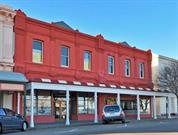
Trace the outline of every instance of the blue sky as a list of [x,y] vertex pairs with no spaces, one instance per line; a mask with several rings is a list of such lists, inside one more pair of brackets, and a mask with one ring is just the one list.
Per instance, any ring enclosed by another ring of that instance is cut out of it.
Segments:
[[75,29],[79,29],[79,31],[92,35],[101,34],[107,39],[112,41],[119,42],[125,41],[132,45],[144,50],[151,49],[155,53],[178,59],[178,4],[177,0],[87,0],[23,0],[0,0],[0,3],[7,4],[16,9],[20,9],[25,12],[27,16],[48,22],[51,22],[63,20]]

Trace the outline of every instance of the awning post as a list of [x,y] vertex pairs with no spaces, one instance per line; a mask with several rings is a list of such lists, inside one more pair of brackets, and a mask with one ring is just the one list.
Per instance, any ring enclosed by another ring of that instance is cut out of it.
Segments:
[[31,87],[31,93],[30,97],[31,107],[30,122],[30,127],[33,128],[34,128],[34,89],[35,88]]

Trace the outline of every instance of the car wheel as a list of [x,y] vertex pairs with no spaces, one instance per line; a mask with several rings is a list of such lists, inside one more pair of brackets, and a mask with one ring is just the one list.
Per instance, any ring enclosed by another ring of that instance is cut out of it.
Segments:
[[20,130],[25,131],[27,130],[27,124],[28,123],[24,122],[22,124],[22,129]]
[[1,124],[0,125],[0,133],[3,133],[3,128]]

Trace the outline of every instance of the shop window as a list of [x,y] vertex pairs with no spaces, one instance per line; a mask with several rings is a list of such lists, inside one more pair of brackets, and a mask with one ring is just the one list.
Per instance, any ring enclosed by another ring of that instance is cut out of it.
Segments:
[[61,67],[69,67],[69,48],[65,46],[62,46],[61,49]]
[[43,42],[42,42],[38,40],[33,40],[33,46],[32,55],[32,59],[34,63],[43,63]]
[[150,114],[150,99],[140,99],[140,113],[145,114]]
[[78,114],[94,114],[94,98],[93,97],[79,96],[78,99]]
[[[121,106],[123,110],[129,114],[137,114],[137,104],[136,100],[121,100]],[[140,113],[143,114],[150,114],[150,99],[146,99],[142,98],[140,100]]]
[[123,110],[129,114],[136,114],[137,112],[137,105],[136,100],[121,100],[121,106]]
[[87,51],[84,51],[84,70],[89,70],[90,72],[91,68],[91,52]]
[[[29,115],[31,114],[31,101],[30,92],[27,92],[26,99],[26,107],[25,111],[26,109],[26,114]],[[36,103],[37,105],[36,98],[36,93],[35,91],[33,101],[34,105],[33,109],[34,111],[34,115],[37,115],[37,108]]]
[[110,98],[105,98],[105,104],[108,105],[112,105],[117,104],[116,99],[117,98],[108,97]]
[[[51,115],[51,96],[49,91],[35,91],[34,102],[34,114],[37,115]],[[30,115],[31,111],[30,105],[31,107],[30,97],[30,93],[27,93],[26,100],[26,109],[27,115]]]
[[51,113],[51,96],[40,96],[39,94],[38,99],[38,115],[50,115]]

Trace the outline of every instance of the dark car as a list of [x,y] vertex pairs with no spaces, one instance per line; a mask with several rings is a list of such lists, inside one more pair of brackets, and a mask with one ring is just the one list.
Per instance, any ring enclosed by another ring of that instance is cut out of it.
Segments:
[[103,107],[103,111],[102,120],[104,124],[106,124],[111,121],[122,121],[120,122],[125,123],[125,115],[122,109],[119,105],[106,105]]
[[1,134],[4,130],[8,130],[19,129],[23,131],[24,131],[28,128],[28,124],[27,121],[25,121],[21,115],[16,113],[13,111],[9,109],[4,108],[0,108],[0,132]]

